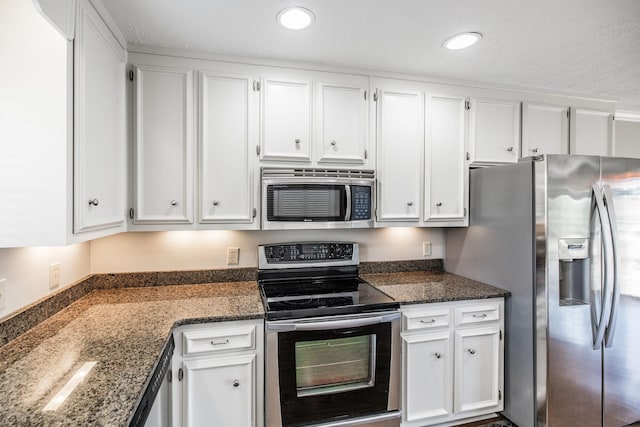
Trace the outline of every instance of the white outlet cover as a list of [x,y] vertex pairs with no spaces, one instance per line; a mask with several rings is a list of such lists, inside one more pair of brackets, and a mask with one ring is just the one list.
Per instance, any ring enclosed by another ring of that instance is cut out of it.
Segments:
[[60,263],[52,263],[50,264],[49,275],[49,288],[52,289],[59,287],[60,283]]
[[0,310],[6,308],[6,279],[0,279]]
[[430,256],[431,254],[431,242],[423,242],[423,256]]
[[239,263],[239,248],[237,247],[228,247],[227,250],[227,265],[238,265]]

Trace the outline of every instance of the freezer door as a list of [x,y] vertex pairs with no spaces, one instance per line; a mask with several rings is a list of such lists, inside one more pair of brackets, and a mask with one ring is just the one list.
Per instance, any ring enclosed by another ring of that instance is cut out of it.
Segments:
[[[538,319],[537,349],[545,348],[545,338],[548,351],[546,355],[538,353],[538,426],[569,427],[597,427],[601,425],[602,408],[601,401],[601,349],[594,348],[592,318],[592,307],[596,308],[596,315],[603,310],[597,303],[602,299],[600,242],[601,236],[600,219],[596,213],[592,215],[594,208],[592,185],[598,184],[600,176],[600,161],[599,157],[575,156],[548,156],[546,160],[546,181],[544,177],[544,163],[536,164],[536,218],[536,240],[545,244],[537,252],[537,281],[546,281],[546,286],[537,285],[538,313],[544,312],[539,305],[547,304],[547,331],[540,330],[546,319]],[[540,275],[544,270],[539,267],[541,262],[546,263],[546,277]],[[546,187],[546,198],[540,196]],[[547,371],[544,376],[545,362]],[[544,218],[546,212],[546,229]]]
[[605,337],[604,354],[604,427],[622,427],[640,421],[640,257],[638,246],[640,239],[640,159],[602,158],[602,184],[611,199],[607,203],[610,215],[617,220],[613,225],[617,232],[617,246],[615,252],[618,258],[612,310]]

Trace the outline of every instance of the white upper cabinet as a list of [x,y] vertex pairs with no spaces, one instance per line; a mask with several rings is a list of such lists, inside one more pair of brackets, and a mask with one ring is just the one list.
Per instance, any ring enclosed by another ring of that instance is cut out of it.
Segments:
[[614,134],[615,136],[614,145],[612,155],[614,156],[621,157],[640,158],[640,113],[636,113],[616,112],[614,124],[615,130]]
[[613,114],[607,111],[593,110],[578,108],[572,108],[570,122],[571,129],[570,134],[570,154],[611,156],[612,131],[613,129]]
[[297,80],[272,77],[264,77],[261,83],[262,98],[261,103],[261,123],[260,127],[261,145],[260,156],[261,160],[300,161],[308,163],[311,159],[311,81]]
[[74,64],[74,233],[121,226],[125,220],[126,176],[125,83],[126,79],[125,64],[126,57],[125,52],[95,9],[87,0],[80,0],[78,4]]
[[367,135],[367,128],[368,106],[367,96],[368,78],[358,76],[349,82],[333,83],[320,82],[316,85],[317,91],[317,120],[315,144],[318,149],[317,158],[319,163],[341,163],[364,164],[368,158]]
[[421,184],[421,169],[424,139],[424,97],[421,91],[408,90],[401,87],[378,87],[376,91],[377,97],[377,201],[377,222],[392,221],[417,222],[419,218]]
[[193,132],[192,128],[193,88],[193,70],[142,65],[135,67],[135,121],[134,125],[135,139],[134,159],[135,177],[134,197],[135,201],[135,223],[191,223],[193,219]]
[[465,156],[467,151],[466,138],[466,121],[465,98],[459,96],[437,95],[428,95],[427,100],[427,113],[425,159],[425,195],[424,220],[428,222],[449,223],[456,225],[464,225],[466,220],[468,173]]
[[534,156],[544,154],[568,154],[569,150],[569,107],[565,106],[558,106],[523,102],[523,113],[522,144],[521,157]]
[[253,151],[249,151],[255,144],[253,120],[254,122],[256,98],[252,87],[254,80],[252,76],[206,72],[200,72],[200,108],[199,112],[200,134],[200,174],[199,221],[205,223],[253,223],[254,196],[254,188]]
[[517,161],[519,157],[520,139],[520,106],[519,102],[503,100],[471,98],[470,105],[471,112],[470,123],[470,159],[472,165],[483,165],[501,163],[512,163]]

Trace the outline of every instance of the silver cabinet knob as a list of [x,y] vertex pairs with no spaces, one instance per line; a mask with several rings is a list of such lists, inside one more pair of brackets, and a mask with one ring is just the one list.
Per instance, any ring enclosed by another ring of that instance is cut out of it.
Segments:
[[442,206],[442,202],[440,202],[436,203],[437,208],[438,207],[441,207]]
[[336,146],[337,144],[338,143],[334,140],[333,140],[329,143],[333,146]]
[[413,202],[407,202],[407,206],[411,207],[413,204]]
[[434,352],[434,356],[438,359],[441,359],[442,357],[442,353],[437,352],[435,354]]
[[508,152],[512,152],[514,151],[514,147],[508,147],[507,150]]
[[538,152],[538,148],[532,148],[531,151],[533,154],[537,154]]
[[221,203],[217,200],[213,200],[212,203],[213,206],[217,206]]
[[473,355],[477,352],[476,351],[475,349],[470,349],[472,348],[466,350],[472,355]]
[[299,140],[301,139],[295,139],[295,144],[298,145],[299,145],[301,141]]
[[235,388],[239,387],[240,383],[238,379],[235,379],[233,382],[233,387]]
[[171,206],[177,206],[178,204],[179,203],[175,200],[171,200],[171,203],[170,201]]
[[99,204],[99,200],[96,198],[92,199],[91,199],[88,201],[89,205],[94,206],[98,206]]

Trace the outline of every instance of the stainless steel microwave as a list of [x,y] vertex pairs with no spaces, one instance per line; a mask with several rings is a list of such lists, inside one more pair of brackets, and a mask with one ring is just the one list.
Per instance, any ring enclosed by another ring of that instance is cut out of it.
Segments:
[[375,189],[375,175],[373,170],[314,169],[284,168],[261,168],[262,192],[262,229],[307,229],[338,228],[366,228],[373,227],[373,213]]

